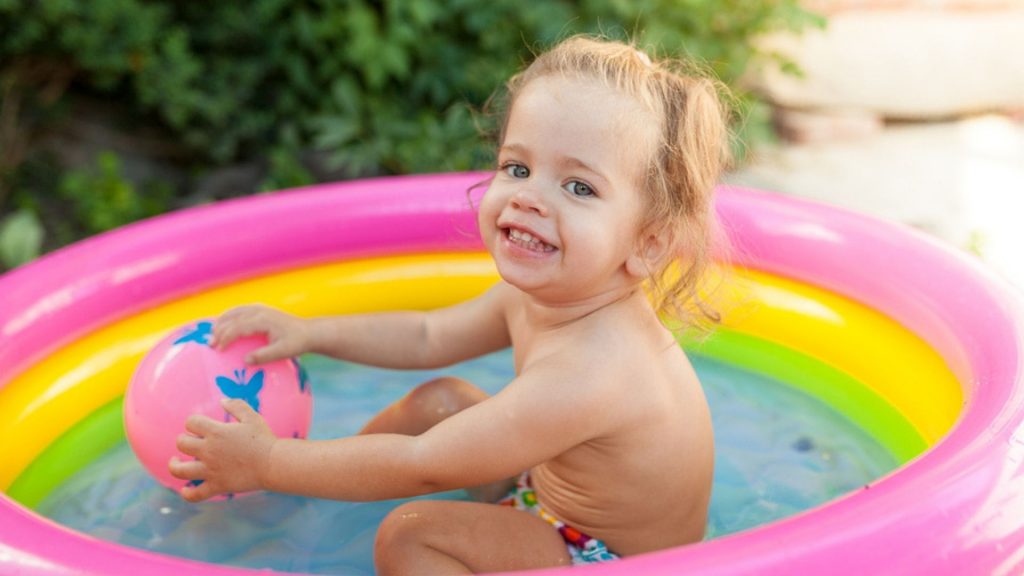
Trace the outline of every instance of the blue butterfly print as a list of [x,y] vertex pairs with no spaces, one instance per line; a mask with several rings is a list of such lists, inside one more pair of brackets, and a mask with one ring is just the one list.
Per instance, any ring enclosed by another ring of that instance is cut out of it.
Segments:
[[256,412],[260,412],[258,395],[264,384],[264,371],[261,369],[256,371],[248,382],[246,382],[246,369],[234,370],[234,379],[223,376],[216,376],[216,384],[223,394],[229,398],[238,398],[246,401]]
[[186,331],[181,337],[174,341],[173,345],[183,344],[189,342],[194,342],[209,346],[210,339],[212,336],[212,322],[208,321],[201,321],[191,330],[186,329]]
[[293,357],[291,360],[298,374],[299,384],[299,389],[300,393],[305,393],[307,390],[309,379],[308,374],[304,367],[300,364],[298,360]]

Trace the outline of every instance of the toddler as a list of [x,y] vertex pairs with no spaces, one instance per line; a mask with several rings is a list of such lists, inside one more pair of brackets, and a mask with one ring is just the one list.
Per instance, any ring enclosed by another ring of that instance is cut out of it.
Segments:
[[322,441],[277,438],[245,401],[227,400],[224,407],[238,422],[225,423],[193,415],[178,440],[179,450],[195,460],[170,462],[175,477],[194,481],[180,493],[189,502],[221,494],[261,489],[349,501],[394,499],[467,487],[478,501],[415,500],[397,507],[380,525],[374,550],[378,573],[455,574],[527,569],[610,560],[700,541],[705,529],[713,470],[713,429],[704,394],[690,363],[660,316],[697,302],[696,287],[708,260],[713,190],[726,154],[726,129],[716,83],[652,60],[627,44],[575,36],[558,44],[509,81],[507,105],[500,132],[497,169],[477,209],[480,233],[502,280],[480,297],[444,309],[303,319],[259,305],[229,310],[215,322],[214,345],[222,347],[242,336],[265,332],[270,343],[247,358],[255,364],[312,352],[360,363],[401,369],[442,367],[512,345],[516,377],[493,398],[463,379],[443,378],[424,383],[371,420],[358,436]]

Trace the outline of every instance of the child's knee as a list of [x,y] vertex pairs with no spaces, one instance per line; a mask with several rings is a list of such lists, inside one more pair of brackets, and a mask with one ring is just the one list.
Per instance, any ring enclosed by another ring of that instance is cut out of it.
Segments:
[[393,510],[385,517],[377,531],[374,547],[375,562],[379,571],[382,563],[402,562],[409,554],[414,554],[416,549],[424,544],[424,539],[430,530],[430,515],[423,512],[421,501],[411,501],[403,504]]
[[425,413],[443,419],[483,400],[487,397],[486,393],[467,381],[452,377],[441,377],[421,384],[408,394],[406,401]]

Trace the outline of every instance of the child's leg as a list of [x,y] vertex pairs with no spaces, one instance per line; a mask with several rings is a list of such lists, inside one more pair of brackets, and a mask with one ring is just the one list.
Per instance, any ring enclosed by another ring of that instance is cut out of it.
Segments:
[[[417,435],[456,413],[488,398],[488,394],[471,383],[455,377],[441,377],[420,385],[405,396],[383,410],[364,426],[359,434],[384,433],[394,433],[408,435]],[[466,488],[473,499],[483,502],[493,502],[506,495],[514,484],[515,479],[511,478],[483,486]]]
[[565,543],[558,531],[542,519],[510,507],[472,502],[417,500],[402,505],[388,515],[378,531],[375,547],[375,561],[377,574],[465,574],[485,572],[533,569],[572,564]]
[[405,396],[383,410],[364,426],[359,434],[380,433],[394,433],[414,436],[424,432],[439,422],[456,413],[488,398],[488,394],[467,381],[453,377],[441,377],[419,385]]

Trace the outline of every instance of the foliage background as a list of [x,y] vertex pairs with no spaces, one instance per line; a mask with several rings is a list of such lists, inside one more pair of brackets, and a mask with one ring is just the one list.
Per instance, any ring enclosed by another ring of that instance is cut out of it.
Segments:
[[[655,54],[698,56],[735,89],[740,141],[770,137],[765,109],[738,82],[749,68],[770,64],[793,68],[778,56],[759,52],[753,40],[761,34],[823,25],[823,20],[801,8],[796,0],[558,0],[526,4],[517,0],[262,0],[203,3],[147,0],[0,0],[0,266],[12,267],[62,244],[167,210],[225,197],[337,179],[373,175],[475,169],[490,165],[489,118],[480,113],[489,96],[536,51],[572,33],[587,32],[632,39]],[[111,149],[98,145],[75,157],[66,152],[67,130],[85,111],[98,110]],[[249,179],[231,186],[212,186],[210,181],[232,169],[246,171]]]

